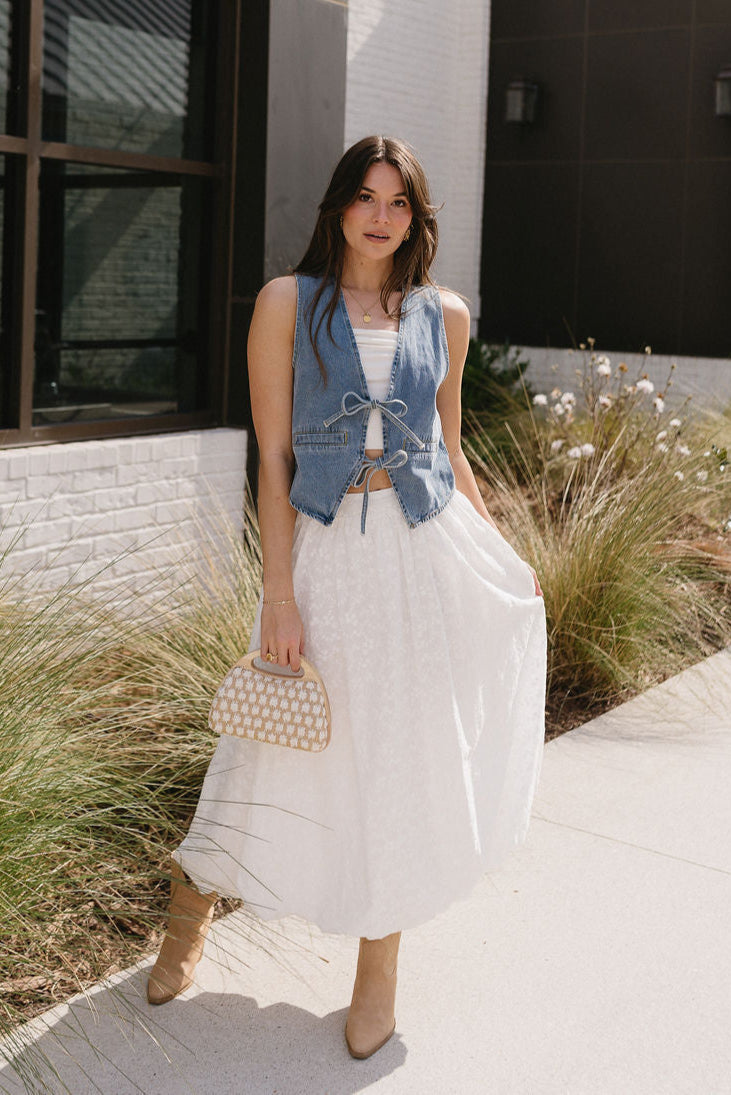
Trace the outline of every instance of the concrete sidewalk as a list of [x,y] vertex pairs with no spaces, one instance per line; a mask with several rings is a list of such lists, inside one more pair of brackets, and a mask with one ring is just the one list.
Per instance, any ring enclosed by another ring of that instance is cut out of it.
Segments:
[[[357,954],[357,940],[322,935],[293,918],[266,931],[267,956],[252,926],[238,913],[218,923],[199,969],[198,987],[160,1009],[144,1004],[145,963],[29,1024],[23,1033],[32,1039],[13,1069],[0,1067],[0,1090],[149,1095],[345,1095],[365,1091],[418,1095],[731,1095],[731,656],[729,649],[547,745],[528,841],[506,869],[485,877],[472,895],[423,927],[404,934],[401,950],[396,1036],[368,1061],[352,1061],[342,1038]],[[56,1064],[56,1078],[36,1059],[40,1050]]]

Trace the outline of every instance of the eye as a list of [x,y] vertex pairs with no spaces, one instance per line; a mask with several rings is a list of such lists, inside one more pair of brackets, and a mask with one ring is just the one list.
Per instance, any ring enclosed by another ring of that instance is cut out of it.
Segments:
[[405,206],[408,202],[404,199],[396,199],[396,204],[398,204],[402,206]]
[[359,200],[363,199],[370,200],[370,195],[366,192],[362,192],[359,196]]

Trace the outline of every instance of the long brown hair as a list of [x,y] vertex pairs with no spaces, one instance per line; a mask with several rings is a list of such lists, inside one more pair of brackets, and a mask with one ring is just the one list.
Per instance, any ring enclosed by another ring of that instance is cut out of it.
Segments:
[[[389,296],[396,290],[401,290],[403,300],[412,287],[426,284],[435,285],[428,272],[435,258],[438,242],[436,214],[440,208],[432,204],[426,174],[412,148],[402,140],[381,135],[372,135],[363,138],[349,148],[338,162],[322,201],[312,237],[304,255],[291,272],[322,277],[322,281],[313,299],[309,316],[309,335],[325,385],[328,374],[315,343],[323,319],[327,314],[327,332],[332,340],[332,322],[341,292],[341,281],[346,242],[340,224],[340,214],[356,199],[362,188],[366,173],[372,164],[380,162],[391,164],[400,171],[412,211],[412,219],[409,238],[403,241],[393,256],[393,269],[381,290],[380,303],[386,315],[391,315],[387,308]],[[329,307],[319,320],[317,330],[313,332],[314,313],[330,277],[334,279],[334,289]]]

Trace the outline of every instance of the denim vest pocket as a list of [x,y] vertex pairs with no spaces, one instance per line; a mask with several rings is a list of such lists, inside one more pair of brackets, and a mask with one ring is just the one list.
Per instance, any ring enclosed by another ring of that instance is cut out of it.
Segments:
[[439,443],[438,439],[420,437],[420,445],[408,438],[404,438],[400,446],[407,452],[409,459],[417,462],[432,461],[434,454],[438,451]]
[[335,446],[346,446],[348,438],[348,431],[331,430],[318,427],[308,428],[306,427],[293,431],[293,448],[321,449],[325,450]]

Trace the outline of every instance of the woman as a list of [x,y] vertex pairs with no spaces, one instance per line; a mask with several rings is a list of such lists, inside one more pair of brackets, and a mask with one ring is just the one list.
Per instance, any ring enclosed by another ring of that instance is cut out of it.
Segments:
[[351,147],[339,161],[325,195],[310,245],[293,275],[274,278],[258,294],[248,345],[252,411],[260,455],[258,506],[263,555],[263,588],[249,648],[296,670],[304,653],[322,674],[332,705],[332,741],[327,751],[315,755],[223,735],[211,762],[191,830],[176,852],[171,922],[147,992],[159,1004],[189,986],[218,893],[242,898],[266,920],[297,913],[326,931],[360,936],[359,962],[344,1036],[353,1057],[369,1057],[393,1034],[397,957],[401,930],[426,921],[464,895],[524,839],[542,758],[545,685],[545,617],[538,578],[498,533],[460,446],[460,385],[470,334],[470,313],[458,294],[436,286],[428,276],[437,248],[437,226],[424,171],[409,147],[398,140],[371,135]]

